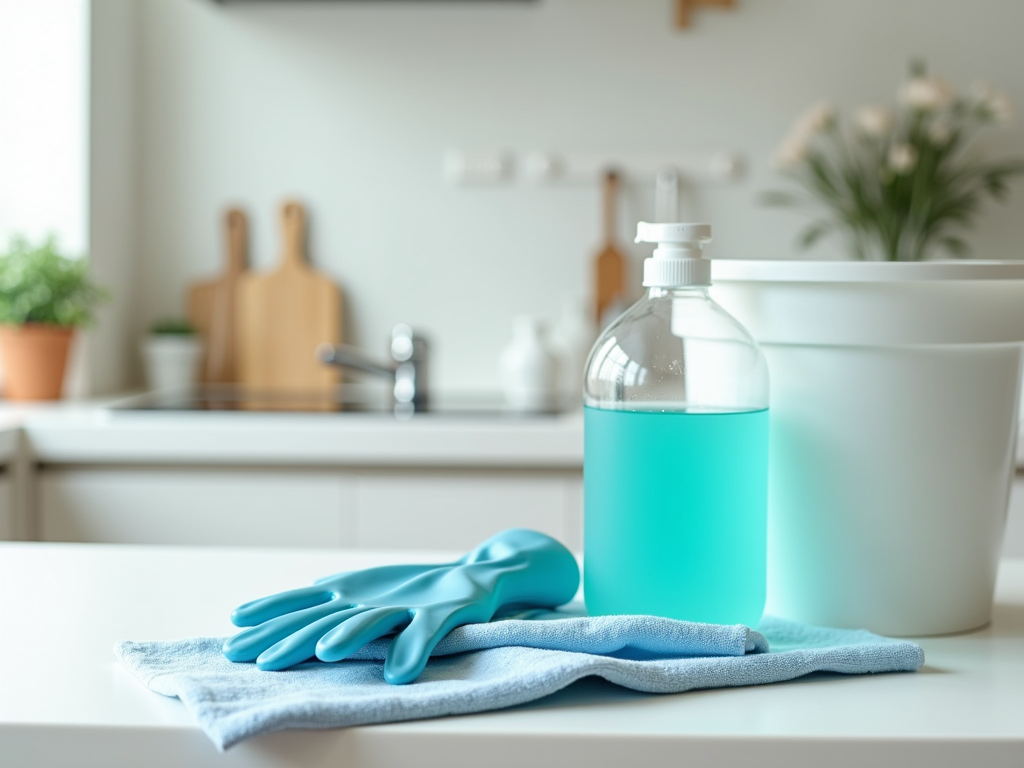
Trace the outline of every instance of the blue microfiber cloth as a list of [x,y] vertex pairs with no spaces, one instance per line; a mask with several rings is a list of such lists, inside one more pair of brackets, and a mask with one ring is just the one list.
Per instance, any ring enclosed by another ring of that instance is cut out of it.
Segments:
[[220,651],[225,638],[197,638],[174,641],[118,641],[113,651],[128,668],[154,692],[180,698],[218,748],[222,750],[257,734],[290,728],[330,728],[471,713],[517,705],[546,696],[592,674],[633,690],[654,693],[677,693],[695,689],[760,684],[789,680],[818,670],[852,674],[916,670],[924,663],[923,650],[912,642],[888,639],[865,631],[818,628],[766,616],[757,632],[742,626],[709,625],[645,616],[582,617],[563,612],[537,611],[520,618],[457,627],[437,647],[423,674],[413,685],[393,686],[383,681],[383,661],[389,639],[370,642],[349,660],[328,664],[314,660],[285,671],[270,672],[228,661]]

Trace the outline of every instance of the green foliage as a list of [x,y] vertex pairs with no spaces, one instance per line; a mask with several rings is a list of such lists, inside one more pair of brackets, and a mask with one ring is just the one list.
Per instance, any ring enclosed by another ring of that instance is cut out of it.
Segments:
[[185,320],[176,318],[166,318],[155,321],[150,328],[150,333],[154,335],[175,335],[179,336],[196,335],[196,330],[190,323]]
[[814,222],[801,232],[798,242],[804,249],[834,231],[845,235],[854,258],[900,261],[922,260],[938,248],[955,257],[969,256],[969,247],[959,232],[972,226],[986,199],[1007,200],[1011,178],[1024,174],[1024,159],[986,162],[975,143],[976,133],[985,126],[1009,121],[1011,106],[1006,96],[980,83],[969,97],[957,96],[944,81],[927,75],[923,61],[913,61],[896,110],[877,106],[860,110],[852,127],[843,130],[829,105],[816,105],[798,120],[776,155],[776,165],[799,185],[800,192],[772,191],[761,194],[763,205],[817,208]]
[[12,236],[7,252],[0,256],[0,324],[43,323],[74,327],[91,325],[95,319],[95,307],[108,299],[108,292],[91,281],[88,272],[88,260],[69,258],[61,254],[55,237],[51,235],[35,246],[22,236]]

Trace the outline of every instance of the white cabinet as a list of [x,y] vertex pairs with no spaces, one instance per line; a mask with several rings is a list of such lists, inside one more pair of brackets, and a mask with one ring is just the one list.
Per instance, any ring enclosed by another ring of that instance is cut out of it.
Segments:
[[87,468],[83,469],[47,469],[39,472],[37,486],[38,535],[44,541],[102,542],[146,544],[317,546],[353,546],[352,534],[346,524],[351,515],[350,490],[341,478],[324,473],[291,471],[265,472],[246,470]]
[[468,549],[492,534],[509,527],[528,527],[548,533],[575,550],[582,546],[582,481],[580,471],[508,470],[369,470],[301,470],[268,468],[90,467],[61,468],[50,466],[38,471],[36,486],[37,536],[44,541],[217,545]]
[[[38,470],[35,489],[35,537],[45,541],[61,541],[160,544],[447,549],[465,550],[505,527],[525,527],[547,532],[574,550],[582,549],[582,478],[580,470],[364,469],[332,469],[148,467],[50,467]],[[1002,555],[1024,558],[1024,477],[1022,473],[1014,481]],[[0,473],[0,539],[15,537],[13,483],[8,473]]]
[[[35,489],[36,537],[48,541],[166,544],[445,549],[466,550],[493,533],[508,527],[528,527],[550,534],[574,550],[582,548],[582,478],[580,470],[340,469],[303,470],[279,468],[105,467],[48,467],[38,470]],[[1024,477],[1022,473],[1014,481],[1002,555],[1024,558]],[[0,473],[0,539],[15,537],[13,483],[7,473]]]
[[423,549],[468,549],[498,531],[511,527],[527,527],[549,534],[575,550],[582,547],[582,482],[579,473],[478,472],[432,471],[408,474],[381,473],[360,475],[356,477],[357,539],[359,546],[374,548],[409,547]]

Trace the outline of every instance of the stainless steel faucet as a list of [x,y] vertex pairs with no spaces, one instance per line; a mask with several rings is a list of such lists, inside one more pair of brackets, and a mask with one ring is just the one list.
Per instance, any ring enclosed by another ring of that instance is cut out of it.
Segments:
[[321,344],[317,349],[317,357],[323,363],[370,374],[393,378],[393,402],[397,415],[427,410],[427,361],[429,345],[426,339],[414,333],[409,325],[399,324],[392,329],[390,348],[391,363],[380,363],[369,357],[360,349],[347,345]]

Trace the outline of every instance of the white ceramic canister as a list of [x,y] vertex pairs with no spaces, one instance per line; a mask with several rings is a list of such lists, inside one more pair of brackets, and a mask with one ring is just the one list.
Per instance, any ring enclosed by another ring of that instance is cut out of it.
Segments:
[[557,380],[559,360],[546,338],[546,327],[542,321],[532,316],[516,316],[512,324],[513,337],[501,353],[500,364],[501,381],[506,407],[519,411],[543,411],[553,409],[557,400]]
[[202,350],[202,342],[198,336],[190,334],[152,334],[143,341],[142,350],[148,386],[153,390],[162,391],[186,389],[197,382]]
[[928,635],[970,630],[990,622],[995,578],[1015,463],[1022,342],[1024,338],[1024,263],[971,261],[906,263],[719,260],[713,263],[714,298],[748,328],[764,350],[772,381],[767,612],[814,624],[863,628],[889,635]]

